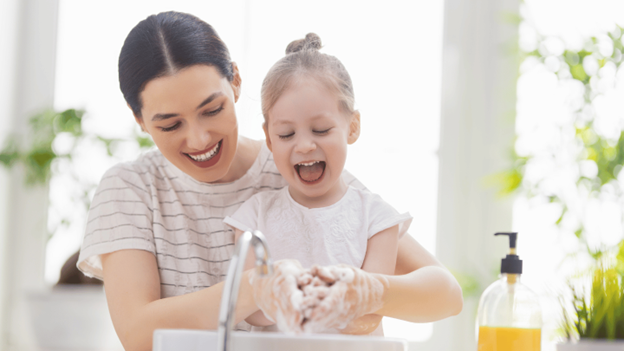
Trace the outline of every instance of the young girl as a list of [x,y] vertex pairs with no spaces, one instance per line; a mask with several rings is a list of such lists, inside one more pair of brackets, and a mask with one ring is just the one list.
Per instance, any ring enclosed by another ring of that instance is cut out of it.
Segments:
[[[231,216],[223,221],[235,229],[236,240],[245,231],[259,230],[266,236],[273,260],[297,259],[305,269],[315,264],[323,266],[341,264],[347,264],[374,273],[393,274],[396,262],[398,239],[406,232],[412,217],[407,213],[400,214],[379,196],[367,191],[349,186],[342,177],[348,146],[358,139],[360,131],[360,113],[354,109],[354,95],[350,76],[338,58],[319,52],[321,41],[317,35],[310,33],[305,38],[288,44],[285,56],[272,67],[264,80],[262,88],[262,105],[267,146],[272,152],[276,167],[289,185],[279,190],[261,192],[250,198]],[[253,325],[265,325],[269,323],[256,313],[246,320]],[[253,264],[248,261],[248,269]]]

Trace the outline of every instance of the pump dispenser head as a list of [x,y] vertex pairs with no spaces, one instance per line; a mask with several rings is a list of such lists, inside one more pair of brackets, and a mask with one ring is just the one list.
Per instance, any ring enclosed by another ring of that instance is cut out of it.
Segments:
[[501,235],[505,235],[509,236],[509,240],[510,252],[506,257],[501,260],[501,273],[514,274],[522,274],[522,260],[520,260],[518,255],[516,255],[516,250],[517,232],[511,232],[509,233],[495,233],[495,236]]

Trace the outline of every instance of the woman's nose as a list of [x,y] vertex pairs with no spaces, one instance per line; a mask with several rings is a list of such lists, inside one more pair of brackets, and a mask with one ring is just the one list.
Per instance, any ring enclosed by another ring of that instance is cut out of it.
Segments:
[[210,132],[201,127],[197,125],[191,125],[188,130],[187,139],[187,144],[188,148],[193,149],[191,150],[201,151],[205,149],[210,146],[211,136]]

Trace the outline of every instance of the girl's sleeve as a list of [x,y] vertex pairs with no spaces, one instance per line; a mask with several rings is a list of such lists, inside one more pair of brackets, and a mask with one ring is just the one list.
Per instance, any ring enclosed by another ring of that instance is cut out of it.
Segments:
[[368,237],[369,239],[376,234],[384,230],[397,225],[399,226],[399,239],[407,232],[413,218],[408,212],[400,213],[393,207],[382,199],[381,196],[372,193],[366,190],[360,192],[366,207],[366,211],[368,218],[369,227],[368,228]]
[[252,231],[258,228],[258,218],[261,192],[253,196],[243,203],[235,213],[230,216],[225,217],[223,221],[226,224],[236,229],[243,231]]
[[368,190],[365,185],[360,182],[357,178],[344,168],[342,174],[343,179],[347,185],[352,187],[358,190]]
[[149,187],[144,182],[137,172],[127,169],[122,165],[117,165],[107,171],[101,180],[93,199],[89,210],[85,233],[81,247],[77,266],[85,275],[102,279],[102,272],[101,255],[124,249],[139,249],[155,253],[155,248],[152,221],[153,214],[151,205],[152,197]]

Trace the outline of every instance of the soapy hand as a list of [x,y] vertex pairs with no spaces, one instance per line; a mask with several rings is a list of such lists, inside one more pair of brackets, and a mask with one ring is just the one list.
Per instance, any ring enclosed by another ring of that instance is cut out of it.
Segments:
[[368,273],[360,269],[346,265],[336,265],[323,267],[313,266],[310,272],[312,276],[318,277],[321,281],[326,282],[329,286],[322,299],[317,299],[315,304],[306,306],[304,301],[304,316],[306,320],[303,326],[304,332],[318,332],[332,328],[343,329],[348,327],[350,333],[356,333],[354,329],[367,329],[369,323],[378,324],[380,318],[371,316],[360,318],[356,324],[349,324],[357,318],[376,311],[383,306],[383,294],[388,284],[387,280],[383,275]]
[[304,274],[305,271],[297,260],[281,260],[274,263],[273,275],[267,276],[260,276],[253,270],[250,274],[250,283],[253,289],[255,303],[263,312],[267,318],[276,323],[278,328],[284,332],[299,333],[302,331],[301,326],[304,318],[302,313],[301,306],[303,298],[303,292],[298,289],[298,285],[297,278]]
[[326,267],[314,266],[310,269],[303,269],[297,260],[282,260],[275,263],[272,276],[260,277],[254,271],[250,276],[250,283],[253,287],[255,302],[268,318],[275,322],[280,331],[294,333],[313,333],[322,332],[332,328],[344,329],[343,332],[357,334],[373,330],[380,322],[380,316],[363,316],[382,307],[384,290],[387,285],[387,279],[381,275],[369,273],[347,265],[324,266]]

